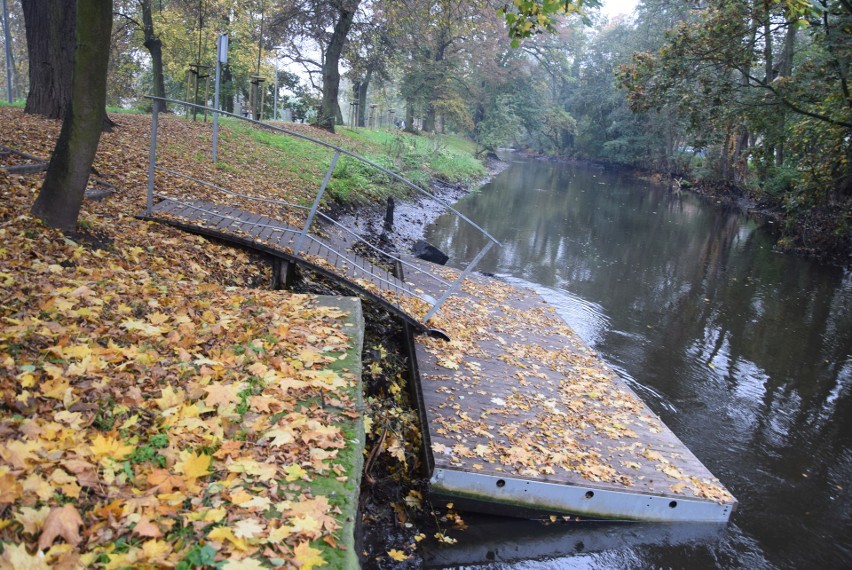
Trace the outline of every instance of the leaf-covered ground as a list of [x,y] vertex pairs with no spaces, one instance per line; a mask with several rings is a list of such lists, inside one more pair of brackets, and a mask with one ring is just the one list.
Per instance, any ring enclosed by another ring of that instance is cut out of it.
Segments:
[[[132,217],[143,208],[147,157],[147,117],[120,116],[114,133],[105,134],[94,166],[96,176],[116,188],[105,200],[85,201],[77,234],[69,236],[45,228],[28,214],[42,177],[0,174],[0,544],[0,568],[89,567],[117,568],[153,566],[192,568],[219,561],[234,569],[275,565],[308,568],[335,563],[341,525],[339,503],[348,468],[344,455],[352,442],[357,379],[338,361],[352,345],[343,310],[319,305],[314,297],[253,288],[271,282],[267,263],[242,252]],[[60,123],[25,115],[18,109],[0,108],[0,144],[48,158]],[[231,173],[233,185],[282,183],[281,172]],[[197,130],[184,129],[168,160],[183,160]],[[194,167],[205,168],[201,159],[189,157]]]

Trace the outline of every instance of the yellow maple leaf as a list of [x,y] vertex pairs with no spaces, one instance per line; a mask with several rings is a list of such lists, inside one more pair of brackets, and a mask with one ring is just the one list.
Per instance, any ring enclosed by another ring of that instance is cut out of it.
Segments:
[[33,535],[37,534],[43,527],[46,519],[50,512],[50,507],[44,506],[38,509],[27,507],[21,507],[18,513],[14,515],[15,520],[23,526],[25,533]]
[[147,540],[142,546],[142,551],[146,560],[150,562],[161,563],[166,562],[168,556],[173,551],[172,547],[166,540]]
[[148,315],[148,321],[154,325],[159,325],[169,320],[169,316],[161,312],[156,312]]
[[387,552],[388,556],[392,559],[396,561],[404,561],[410,558],[410,555],[407,555],[402,551],[396,549],[392,549]]
[[297,516],[289,517],[288,522],[292,527],[293,531],[304,535],[311,538],[319,538],[322,534],[322,521],[309,514],[305,513]]
[[244,552],[248,550],[248,545],[246,541],[235,536],[233,531],[231,528],[222,526],[215,528],[208,533],[207,538],[213,541],[222,542],[228,541],[236,548]]
[[253,558],[245,557],[247,558],[227,560],[222,567],[227,570],[265,570],[268,568],[263,563]]
[[34,570],[47,570],[50,566],[40,552],[32,556],[27,552],[25,544],[3,543],[3,552],[0,556],[0,568],[4,568]]
[[67,359],[71,358],[75,358],[81,360],[90,355],[91,355],[92,351],[91,347],[87,345],[75,345],[73,346],[68,346],[61,349],[61,356]]
[[236,522],[233,527],[234,535],[238,537],[249,539],[253,538],[263,532],[265,527],[256,519],[252,518],[242,519]]
[[312,548],[308,542],[300,542],[294,549],[294,561],[298,566],[304,570],[312,570],[313,568],[321,566],[325,564],[325,560],[322,553],[319,549]]
[[175,471],[182,473],[188,478],[193,479],[206,476],[210,474],[209,469],[212,460],[212,456],[204,454],[196,454],[185,450],[180,452],[180,459],[182,460],[175,464]]
[[293,482],[299,479],[307,478],[306,477],[308,473],[298,464],[294,464],[284,468],[285,473],[287,474],[285,478],[286,482]]
[[266,542],[272,544],[277,544],[283,542],[287,538],[293,534],[294,530],[291,526],[284,525],[283,526],[276,528],[270,530],[267,537]]
[[160,336],[163,332],[161,328],[150,324],[144,321],[136,319],[129,319],[122,322],[120,326],[128,331],[138,331],[147,336]]
[[119,439],[109,436],[105,437],[99,433],[94,439],[90,447],[91,453],[97,458],[102,461],[108,459],[116,460],[116,461],[125,459],[127,455],[133,452],[135,446],[131,444],[126,444]]
[[39,389],[45,397],[60,400],[64,400],[66,393],[70,388],[70,384],[68,380],[64,378],[55,378],[41,383]]
[[206,522],[219,522],[224,519],[227,514],[227,510],[224,508],[212,508],[205,513],[203,519]]
[[264,438],[270,437],[273,440],[268,444],[273,447],[276,447],[289,444],[295,441],[292,430],[289,426],[284,426],[271,429],[264,434]]
[[276,476],[278,469],[276,465],[271,463],[262,463],[250,458],[245,457],[239,459],[227,466],[229,472],[236,473],[242,473],[253,476],[263,482],[269,481]]
[[135,414],[129,418],[124,422],[122,424],[119,429],[121,430],[125,430],[130,428],[137,424],[140,418],[138,414]]
[[186,397],[185,392],[180,388],[177,392],[170,385],[162,389],[161,398],[159,398],[154,400],[160,410],[165,410],[182,404]]

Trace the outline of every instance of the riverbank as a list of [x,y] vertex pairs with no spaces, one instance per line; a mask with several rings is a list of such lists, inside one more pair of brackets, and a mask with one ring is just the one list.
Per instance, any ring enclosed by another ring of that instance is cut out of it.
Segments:
[[673,192],[689,192],[718,206],[733,209],[762,221],[769,225],[776,236],[776,250],[814,259],[819,262],[852,269],[852,200],[847,200],[846,204],[835,202],[820,207],[791,204],[791,211],[786,210],[783,202],[765,192],[758,194],[730,183],[718,184],[704,182],[683,176],[672,176],[660,172],[613,163],[580,160],[527,153],[528,159],[567,164],[590,164],[606,170],[623,170],[633,172],[637,176],[668,187]]
[[[391,245],[396,251],[408,253],[417,241],[424,239],[426,228],[440,216],[448,211],[448,207],[454,204],[490,181],[493,177],[507,169],[510,164],[491,154],[486,160],[485,167],[488,175],[468,183],[450,183],[435,179],[430,182],[429,190],[432,196],[411,195],[404,199],[394,200],[392,231],[386,231],[385,224],[388,204],[375,203],[358,208],[354,213],[343,215],[339,221],[342,225],[354,229],[359,236],[366,240]],[[336,239],[349,243],[346,237],[337,233]]]

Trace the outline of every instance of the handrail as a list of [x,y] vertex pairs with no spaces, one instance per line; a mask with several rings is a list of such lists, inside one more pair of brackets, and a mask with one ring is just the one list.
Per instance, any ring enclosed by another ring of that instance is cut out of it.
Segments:
[[226,111],[218,110],[205,106],[173,99],[148,95],[144,97],[152,100],[193,107],[228,116],[268,129],[285,133],[292,136],[318,144],[365,163],[425,195],[430,198],[435,200],[482,233],[495,244],[502,247],[501,243],[482,227],[478,225],[445,201],[396,173],[341,147],[310,137],[306,135],[235,114]]
[[[426,293],[419,294],[403,284],[402,290],[432,305],[422,320],[426,322],[436,313],[438,309],[460,286],[463,280],[493,246],[502,244],[484,229],[459,212],[448,203],[398,174],[348,150],[303,134],[235,114],[188,102],[163,97],[145,96],[149,99],[210,111],[216,117],[221,114],[270,130],[305,140],[335,151],[334,156],[326,172],[319,190],[310,208],[280,200],[258,197],[236,192],[173,170],[156,166],[158,121],[159,109],[154,104],[149,161],[149,176],[145,215],[152,216],[153,206],[155,172],[159,171],[187,179],[230,195],[261,202],[286,206],[309,211],[306,222],[301,230],[279,228],[283,231],[297,232],[293,255],[299,256],[305,239],[319,241],[308,233],[316,215],[325,219],[377,252],[429,277],[447,288],[437,302]],[[375,246],[338,222],[319,211],[319,206],[341,153],[362,162],[429,197],[447,208],[490,240],[485,245],[455,280],[451,283],[432,273]],[[340,257],[340,252],[327,244],[318,242]],[[393,285],[388,281],[374,274],[371,269],[370,274],[380,281]],[[178,200],[178,202],[202,211],[206,210]],[[225,218],[234,219],[225,214]]]
[[263,198],[232,191],[212,183],[166,168],[155,166],[156,170],[187,179],[220,191],[229,195],[244,198],[255,201],[286,206],[298,209],[307,210],[310,208],[281,200]]
[[[447,286],[452,285],[438,276],[427,272],[405,260],[377,247],[334,219],[317,210],[316,215],[345,232],[374,251],[400,263],[404,266],[426,275],[441,284]],[[166,168],[155,166],[155,170],[192,181],[219,191],[225,194],[240,197],[259,202],[288,206],[296,209],[309,210],[308,207],[280,200],[263,198],[232,191],[212,183]],[[205,210],[192,206],[194,209]],[[162,194],[158,197],[167,197]],[[150,211],[146,213],[150,215]]]

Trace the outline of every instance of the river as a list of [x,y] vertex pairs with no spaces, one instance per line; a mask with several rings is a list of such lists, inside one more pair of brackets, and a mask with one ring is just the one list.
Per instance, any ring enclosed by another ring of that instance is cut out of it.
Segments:
[[[473,516],[467,518],[472,530],[459,535],[459,545],[431,558],[431,565],[487,564],[495,568],[852,568],[852,281],[852,272],[773,251],[772,227],[686,193],[677,194],[630,174],[583,166],[516,160],[511,167],[455,206],[503,242],[484,259],[478,269],[536,290],[555,306],[562,317],[615,369],[739,500],[738,508],[725,528],[672,527],[626,523],[571,523],[546,528]],[[452,216],[443,216],[427,229],[427,240],[446,252],[458,266],[471,259],[485,243]]]

